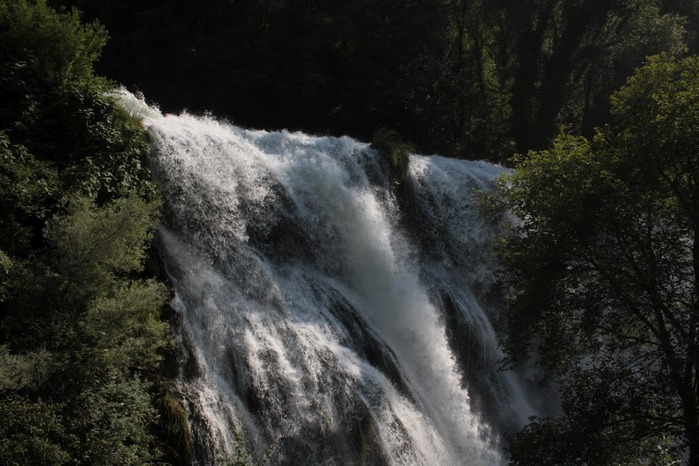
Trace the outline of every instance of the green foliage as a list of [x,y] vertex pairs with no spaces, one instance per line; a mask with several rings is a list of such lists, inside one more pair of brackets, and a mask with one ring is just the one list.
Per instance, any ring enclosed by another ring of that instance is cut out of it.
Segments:
[[49,165],[36,159],[23,146],[12,144],[6,134],[0,131],[0,228],[4,232],[0,241],[0,248],[10,254],[21,255],[40,240],[42,222],[46,220],[55,206],[58,190],[57,174]]
[[70,459],[70,455],[65,449],[66,437],[60,414],[56,411],[61,407],[53,403],[33,402],[22,396],[3,396],[0,406],[0,415],[4,421],[0,425],[0,463],[10,466],[28,466],[40,464],[53,465],[67,464]]
[[178,465],[189,465],[191,462],[192,446],[191,441],[191,434],[186,413],[181,405],[170,392],[164,391],[161,396],[157,399],[157,403],[164,432],[165,441],[169,448],[165,453],[172,463]]
[[52,248],[52,256],[55,269],[71,281],[76,293],[96,294],[95,289],[105,283],[112,283],[117,276],[142,270],[145,253],[144,248],[149,243],[155,224],[155,214],[159,206],[152,203],[148,203],[132,193],[129,197],[117,199],[101,207],[96,207],[88,198],[80,197],[72,199],[67,209],[67,214],[54,218],[47,227],[46,237]]
[[156,370],[161,359],[158,351],[163,345],[165,341],[167,325],[159,320],[159,311],[167,296],[164,286],[157,282],[150,280],[143,282],[130,283],[118,287],[106,295],[102,295],[93,300],[80,326],[81,333],[94,340],[90,350],[96,351],[95,364],[104,364],[123,372],[135,369],[145,372]]
[[105,93],[110,87],[93,73],[92,66],[106,40],[106,33],[98,24],[81,24],[78,12],[55,12],[42,0],[1,0],[0,11],[0,167],[0,329],[0,463],[9,465],[60,464],[138,465],[159,462],[164,446],[156,437],[159,414],[155,404],[153,380],[161,362],[160,350],[167,344],[167,325],[160,320],[160,311],[168,296],[165,287],[143,273],[159,211],[157,193],[144,162],[148,147],[144,129]]
[[570,2],[559,0],[545,0],[533,2],[523,2],[505,12],[510,29],[506,34],[514,34],[512,48],[514,60],[508,67],[512,80],[511,119],[511,133],[517,144],[517,152],[524,153],[530,149],[542,149],[548,146],[561,124],[569,124],[589,137],[594,133],[594,127],[606,122],[609,116],[609,96],[642,61],[646,55],[663,52],[677,52],[682,48],[685,30],[683,17],[661,8],[657,0],[629,0],[612,2],[593,0]]
[[4,72],[14,72],[9,76],[18,82],[35,79],[47,86],[61,88],[70,84],[84,83],[93,79],[92,65],[97,59],[107,39],[107,32],[96,23],[88,24],[81,23],[79,13],[75,10],[66,14],[58,13],[47,5],[45,0],[4,0],[0,5],[0,34],[2,44]]
[[378,151],[388,167],[391,177],[395,183],[402,186],[406,182],[409,172],[409,167],[410,155],[414,150],[413,146],[403,141],[395,130],[391,130],[384,128],[380,128],[375,134],[372,140],[372,147]]
[[5,0],[0,5],[0,99],[5,103],[0,111],[0,129],[5,133],[2,144],[4,152],[13,151],[16,159],[31,157],[51,163],[61,170],[60,180],[65,184],[106,200],[133,190],[152,197],[155,191],[144,162],[148,149],[145,133],[139,122],[128,116],[105,92],[108,88],[106,81],[95,76],[92,67],[106,40],[106,31],[97,24],[82,24],[78,12],[59,13],[48,7],[45,1]]
[[677,52],[685,43],[697,47],[697,1],[643,0],[537,0],[513,2],[474,0],[347,2],[280,0],[274,2],[206,0],[182,6],[166,0],[107,2],[77,0],[53,0],[55,4],[79,6],[89,18],[106,23],[112,38],[99,65],[102,72],[121,82],[135,85],[167,110],[211,111],[246,126],[297,129],[320,133],[350,134],[366,141],[378,127],[389,126],[410,137],[420,152],[503,161],[513,152],[547,147],[562,122],[589,136],[609,118],[609,97],[650,53]]
[[[64,437],[54,440],[78,464],[142,464],[154,460],[159,453],[151,447],[154,440],[151,428],[157,416],[146,375],[156,372],[160,360],[159,349],[165,344],[167,327],[158,317],[166,298],[164,286],[151,280],[135,280],[131,277],[142,268],[143,250],[153,230],[156,207],[132,195],[97,208],[86,198],[76,198],[65,215],[55,217],[47,228],[47,254],[30,262],[32,268],[13,275],[12,293],[4,304],[4,317],[1,323],[7,346],[0,347],[0,390],[2,405],[10,402],[12,396],[29,391],[32,396],[23,402],[28,414],[44,406],[54,409]],[[37,434],[33,441],[42,442],[42,431],[27,424],[27,435]],[[36,350],[37,344],[46,346]]]
[[613,113],[619,127],[618,144],[638,154],[637,167],[633,168],[633,175],[640,177],[639,181],[645,181],[654,176],[658,178],[656,188],[671,191],[677,198],[686,212],[687,219],[696,217],[697,196],[695,189],[697,182],[696,175],[698,170],[697,149],[699,142],[699,82],[695,77],[699,72],[699,57],[692,57],[682,60],[669,56],[657,56],[649,59],[647,64],[636,73],[612,100]]
[[146,164],[146,159],[149,149],[145,131],[140,122],[132,117],[115,102],[114,97],[108,96],[97,88],[93,88],[81,93],[67,103],[68,109],[58,109],[70,125],[61,128],[62,132],[60,138],[64,152],[70,156],[72,164],[67,171],[71,184],[77,184],[83,192],[101,199],[108,199],[134,191],[150,199],[155,198],[155,189]]
[[18,390],[27,388],[36,391],[46,382],[56,364],[56,358],[49,352],[44,349],[40,349],[24,354],[11,354],[7,346],[0,346],[0,392],[7,390]]
[[60,14],[47,6],[45,0],[30,1],[26,0],[3,0],[0,4],[0,97],[5,104],[0,112],[0,127],[9,130],[13,138],[18,137],[17,141],[26,141],[33,135],[41,134],[35,126],[50,123],[45,121],[45,109],[66,92],[89,85],[98,85],[92,70],[92,66],[106,40],[106,32],[96,24],[89,25],[81,24],[78,13]]
[[154,462],[160,454],[151,448],[153,437],[149,430],[149,425],[158,417],[148,390],[148,385],[138,377],[131,378],[109,374],[100,383],[83,388],[77,397],[71,399],[75,413],[71,417],[69,426],[72,431],[81,434],[80,442],[76,445],[77,449],[72,453],[79,464],[128,465],[136,466]]
[[612,99],[615,125],[600,131],[592,142],[564,133],[557,138],[552,149],[517,158],[517,171],[500,179],[497,197],[490,203],[508,210],[518,218],[502,241],[499,251],[504,267],[505,284],[510,291],[506,348],[512,364],[534,356],[561,390],[564,415],[557,419],[536,420],[514,439],[510,452],[515,464],[599,464],[653,462],[659,457],[678,458],[688,450],[691,462],[699,460],[699,395],[695,390],[699,370],[697,334],[699,330],[698,286],[699,239],[699,151],[697,122],[699,117],[699,62],[697,58],[678,59],[668,55],[651,58]]
[[9,273],[12,266],[12,260],[0,249],[0,304],[7,298],[8,294],[7,286],[8,278]]

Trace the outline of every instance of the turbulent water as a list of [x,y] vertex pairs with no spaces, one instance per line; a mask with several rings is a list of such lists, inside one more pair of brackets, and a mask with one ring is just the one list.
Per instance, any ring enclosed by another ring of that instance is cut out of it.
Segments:
[[380,156],[368,145],[349,138],[315,137],[299,133],[249,131],[206,117],[162,115],[125,94],[124,102],[143,117],[153,144],[152,169],[165,197],[165,215],[158,234],[161,250],[177,296],[172,303],[180,324],[179,391],[192,425],[195,464],[219,464],[241,456],[277,464],[492,465],[502,463],[502,436],[520,427],[531,412],[513,374],[497,372],[498,350],[492,323],[498,318],[498,298],[487,293],[493,280],[490,241],[493,233],[479,220],[470,199],[473,189],[485,189],[502,168],[488,163],[459,161],[433,156],[411,156],[407,184],[396,189]]

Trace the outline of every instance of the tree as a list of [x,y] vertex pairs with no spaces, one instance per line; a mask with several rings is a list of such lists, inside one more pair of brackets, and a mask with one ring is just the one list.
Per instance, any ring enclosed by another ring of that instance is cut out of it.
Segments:
[[[109,94],[113,87],[93,73],[92,66],[107,36],[98,24],[82,24],[78,12],[58,12],[48,7],[45,0],[0,0],[0,167],[0,383],[0,463],[9,465],[34,464],[148,464],[167,459],[168,442],[178,442],[188,432],[179,428],[179,439],[159,424],[156,378],[168,328],[159,318],[167,296],[166,288],[143,269],[159,210],[155,186],[144,163],[148,145],[142,125],[120,108]],[[181,407],[173,398],[168,404],[170,422],[184,422]],[[180,448],[183,463],[187,449]]]
[[[11,296],[0,302],[3,313],[0,322],[0,409],[9,421],[0,446],[0,457],[12,464],[48,463],[53,464],[145,464],[158,458],[151,426],[158,420],[147,376],[156,372],[160,358],[158,351],[165,342],[166,325],[158,317],[167,295],[162,284],[129,278],[142,269],[144,249],[152,233],[157,205],[147,203],[135,196],[116,200],[102,207],[96,207],[86,198],[76,199],[66,215],[53,217],[46,231],[45,258],[20,261],[10,264]],[[32,454],[13,456],[24,450]]]
[[664,55],[650,58],[612,98],[613,125],[599,131],[593,141],[563,133],[550,149],[518,158],[515,172],[500,179],[494,205],[510,210],[519,220],[509,226],[499,249],[504,269],[503,283],[510,292],[505,348],[513,365],[534,357],[546,372],[546,380],[559,387],[562,398],[562,415],[556,418],[534,419],[513,441],[509,450],[514,464],[605,464],[671,461],[687,453],[690,466],[699,463],[699,57],[680,59]]
[[541,150],[549,145],[560,124],[570,124],[582,129],[588,135],[592,134],[593,126],[606,122],[609,96],[643,60],[649,54],[676,51],[683,44],[682,18],[669,11],[661,11],[659,0],[528,0],[506,7],[504,11],[507,23],[509,48],[514,59],[509,65],[512,78],[511,93],[511,132],[520,154],[532,149]]

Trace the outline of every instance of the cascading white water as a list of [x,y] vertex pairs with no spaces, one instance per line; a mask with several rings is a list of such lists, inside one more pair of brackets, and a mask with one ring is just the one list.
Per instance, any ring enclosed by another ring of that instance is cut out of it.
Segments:
[[181,322],[181,372],[178,385],[192,423],[196,464],[217,464],[245,450],[259,459],[268,452],[271,464],[363,464],[490,465],[502,463],[499,434],[520,427],[531,412],[512,375],[497,372],[498,349],[491,321],[496,318],[497,298],[486,294],[493,279],[490,246],[491,231],[480,221],[469,199],[473,188],[486,188],[502,168],[487,163],[458,161],[437,157],[411,156],[406,203],[399,207],[379,155],[367,145],[348,138],[312,137],[300,133],[248,131],[205,117],[161,115],[124,93],[123,104],[139,111],[153,143],[152,167],[165,199],[165,217],[159,232],[161,248],[176,294],[173,304]]

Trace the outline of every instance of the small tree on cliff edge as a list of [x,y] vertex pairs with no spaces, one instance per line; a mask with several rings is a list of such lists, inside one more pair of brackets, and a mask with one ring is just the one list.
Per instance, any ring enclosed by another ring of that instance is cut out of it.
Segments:
[[683,59],[663,56],[650,58],[612,99],[614,121],[611,127],[600,130],[593,141],[564,134],[558,137],[552,149],[517,159],[517,171],[500,179],[493,201],[519,218],[502,239],[500,253],[504,268],[503,282],[510,294],[505,348],[513,365],[534,357],[542,365],[549,381],[558,385],[562,396],[562,414],[555,418],[535,418],[512,440],[509,451],[513,464],[669,464],[687,457],[689,465],[699,465],[699,257],[699,57]]

